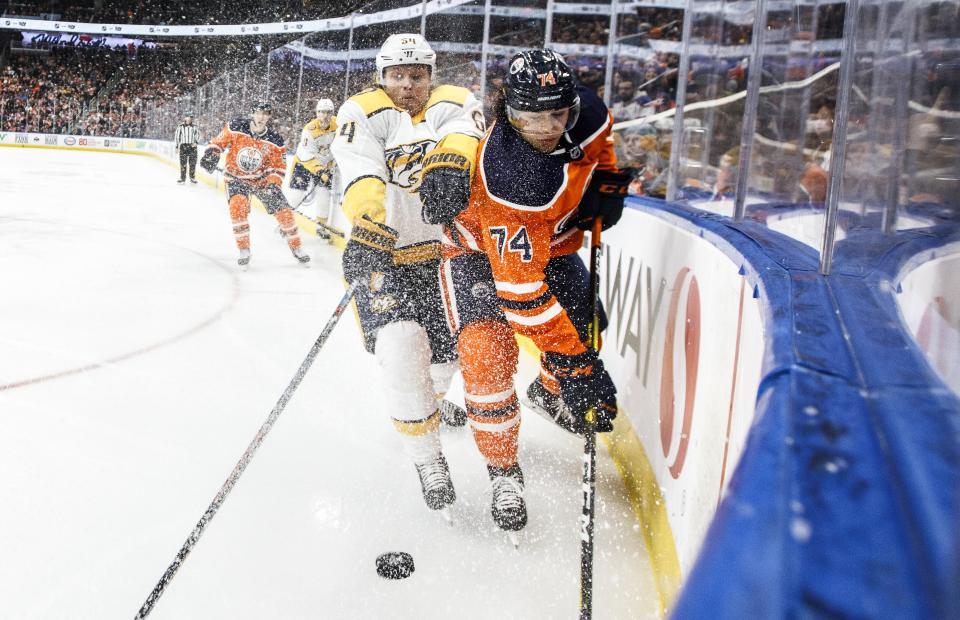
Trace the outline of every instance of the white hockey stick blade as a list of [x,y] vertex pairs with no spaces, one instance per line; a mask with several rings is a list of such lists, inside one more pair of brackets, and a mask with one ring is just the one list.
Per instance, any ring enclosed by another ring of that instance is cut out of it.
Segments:
[[507,536],[511,544],[513,545],[514,549],[519,549],[520,543],[520,539],[519,532],[511,531],[507,531]]

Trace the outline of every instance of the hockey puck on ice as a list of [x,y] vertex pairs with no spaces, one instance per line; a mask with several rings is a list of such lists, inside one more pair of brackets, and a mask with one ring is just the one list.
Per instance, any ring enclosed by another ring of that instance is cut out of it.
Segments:
[[380,555],[376,559],[376,568],[378,575],[384,578],[391,579],[402,579],[410,576],[414,571],[414,562],[412,557],[409,553],[403,552],[388,552]]

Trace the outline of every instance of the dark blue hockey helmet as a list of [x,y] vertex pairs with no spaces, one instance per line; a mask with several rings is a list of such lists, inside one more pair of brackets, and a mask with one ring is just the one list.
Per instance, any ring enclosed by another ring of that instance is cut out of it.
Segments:
[[573,128],[579,117],[580,101],[575,78],[571,69],[560,55],[548,49],[521,52],[512,58],[502,89],[505,115],[513,128],[532,143],[538,143],[537,148],[549,148],[561,134]]
[[503,83],[503,91],[506,105],[516,110],[527,111],[537,111],[552,110],[572,107],[579,104],[576,80],[571,69],[560,55],[548,49],[524,51],[515,55],[511,60],[506,78]]

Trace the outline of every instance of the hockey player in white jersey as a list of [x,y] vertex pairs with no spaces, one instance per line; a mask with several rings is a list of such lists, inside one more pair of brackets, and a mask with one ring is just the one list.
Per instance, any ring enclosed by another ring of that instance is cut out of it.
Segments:
[[[345,279],[360,282],[356,303],[367,350],[375,354],[382,372],[381,383],[387,394],[388,412],[418,472],[427,507],[441,511],[456,499],[447,463],[442,453],[438,429],[448,402],[442,399],[456,367],[456,344],[446,323],[439,283],[439,270],[441,226],[422,221],[420,191],[429,191],[466,202],[478,144],[486,128],[480,104],[466,88],[432,84],[437,55],[419,34],[390,35],[376,56],[377,85],[358,93],[342,105],[337,116],[337,133],[332,146],[344,186],[342,208],[353,229],[342,259]],[[456,407],[460,425],[466,413]]]
[[330,239],[327,229],[332,201],[333,180],[336,169],[336,164],[330,147],[336,132],[335,108],[332,100],[325,97],[317,101],[314,118],[304,126],[292,163],[283,187],[284,195],[295,210],[312,219],[318,224],[317,232],[320,237]]

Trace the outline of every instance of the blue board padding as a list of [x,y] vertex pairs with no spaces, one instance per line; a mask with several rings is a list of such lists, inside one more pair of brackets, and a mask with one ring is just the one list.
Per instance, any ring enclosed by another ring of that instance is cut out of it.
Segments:
[[896,303],[896,278],[908,261],[960,240],[956,223],[883,235],[853,215],[845,219],[847,238],[837,244],[832,276],[820,275],[817,251],[753,221],[733,222],[730,218],[658,200],[631,198],[627,204],[704,238],[725,252],[759,291],[765,334],[765,351],[754,422],[728,488],[671,614],[676,618],[958,618],[960,602],[960,400],[940,381],[902,322]]

